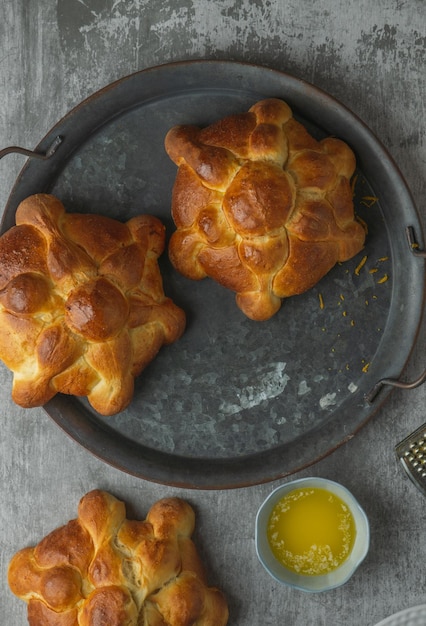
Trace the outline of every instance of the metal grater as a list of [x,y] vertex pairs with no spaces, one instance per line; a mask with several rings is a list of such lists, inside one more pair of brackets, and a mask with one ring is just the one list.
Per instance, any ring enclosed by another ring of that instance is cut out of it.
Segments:
[[396,453],[409,477],[425,496],[426,494],[426,423],[408,436],[395,447]]

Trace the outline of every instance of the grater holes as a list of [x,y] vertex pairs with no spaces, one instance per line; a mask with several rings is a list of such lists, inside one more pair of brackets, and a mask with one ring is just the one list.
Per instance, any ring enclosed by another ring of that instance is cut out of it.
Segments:
[[426,478],[426,449],[425,440],[420,440],[422,441],[410,443],[409,450],[405,451],[403,456],[405,460],[411,467],[416,473],[420,474],[422,478]]
[[395,449],[397,455],[408,475],[420,490],[426,495],[426,423],[421,428],[413,432],[396,446]]

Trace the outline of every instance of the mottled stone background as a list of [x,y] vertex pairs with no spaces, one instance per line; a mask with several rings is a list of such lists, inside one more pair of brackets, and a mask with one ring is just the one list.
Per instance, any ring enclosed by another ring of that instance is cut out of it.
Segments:
[[[406,179],[420,213],[425,220],[426,164],[426,6],[424,0],[360,0],[350,3],[339,0],[170,0],[3,0],[0,9],[0,148],[11,144],[33,148],[61,117],[88,96],[113,81],[138,70],[173,61],[206,58],[252,62],[287,72],[326,90],[350,108],[371,128],[390,152]],[[259,567],[254,548],[254,521],[257,508],[275,484],[230,491],[189,491],[152,484],[126,475],[105,465],[66,437],[42,410],[22,411],[10,401],[10,373],[2,366],[0,370],[1,405],[0,470],[0,622],[6,626],[25,625],[25,606],[8,591],[6,576],[8,560],[18,548],[37,542],[44,534],[75,516],[78,499],[93,487],[106,488],[129,503],[129,515],[143,517],[154,500],[171,493],[187,498],[197,511],[196,540],[209,571],[210,581],[226,590],[231,610],[230,626],[371,626],[393,612],[425,601],[426,551],[423,496],[406,479],[394,458],[393,445],[425,420],[425,387],[410,392],[396,391],[371,422],[343,447],[300,475],[314,474],[338,480],[354,491],[371,521],[371,550],[365,562],[350,582],[340,589],[322,595],[305,595],[279,586]],[[0,162],[0,205],[2,209],[24,160],[20,156],[9,156]],[[405,374],[410,379],[425,369],[425,338],[423,329]]]

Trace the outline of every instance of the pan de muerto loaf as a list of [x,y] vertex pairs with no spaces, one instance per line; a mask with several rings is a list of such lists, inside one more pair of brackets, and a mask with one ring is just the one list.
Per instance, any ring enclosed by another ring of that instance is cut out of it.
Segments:
[[330,137],[317,142],[293,117],[290,107],[280,99],[267,99],[257,103],[246,113],[227,117],[203,129],[192,126],[178,126],[171,129],[165,139],[166,152],[179,168],[173,191],[172,214],[177,228],[170,241],[169,256],[176,269],[190,279],[200,279],[209,276],[236,293],[237,304],[246,315],[255,320],[266,320],[277,312],[283,298],[302,293],[315,285],[337,262],[348,260],[362,249],[365,237],[364,228],[355,220],[350,179],[355,169],[355,157],[350,148],[341,140]]
[[157,218],[146,215],[135,216],[125,224],[101,215],[68,213],[58,199],[51,195],[39,194],[25,199],[16,210],[16,225],[0,236],[0,357],[14,374],[12,396],[16,403],[27,408],[45,404],[58,392],[86,397],[100,414],[109,415],[122,411],[131,401],[134,391],[134,379],[155,356],[161,347],[176,340],[182,334],[185,324],[185,313],[165,296],[157,260],[165,246],[165,228]]
[[178,498],[163,499],[156,502],[150,510],[145,521],[127,521],[124,504],[105,491],[95,490],[85,495],[80,501],[77,518],[52,532],[34,547],[26,548],[15,554],[9,565],[8,578],[12,592],[28,603],[28,619],[30,626],[225,626],[228,618],[227,602],[218,589],[207,586],[204,570],[191,536],[194,529],[194,513],[189,504]]

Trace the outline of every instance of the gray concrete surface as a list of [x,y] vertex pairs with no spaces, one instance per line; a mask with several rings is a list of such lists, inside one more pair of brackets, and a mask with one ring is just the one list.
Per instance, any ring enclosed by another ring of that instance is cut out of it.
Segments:
[[[404,174],[421,215],[426,219],[426,7],[423,0],[358,0],[351,3],[341,0],[169,0],[2,0],[0,11],[0,148],[13,144],[32,148],[66,112],[96,90],[134,71],[172,61],[203,58],[249,61],[290,73],[328,91],[361,117],[388,149]],[[298,476],[314,474],[340,481],[358,497],[371,522],[371,550],[361,568],[344,587],[320,595],[307,595],[281,586],[269,578],[257,561],[254,544],[254,522],[257,508],[276,483],[229,491],[193,491],[152,484],[109,467],[68,438],[41,409],[21,410],[10,399],[11,375],[2,364],[0,371],[1,406],[0,411],[0,623],[6,626],[23,626],[26,622],[26,606],[9,592],[6,576],[9,559],[19,548],[36,543],[48,532],[75,516],[78,499],[91,488],[105,488],[127,502],[131,513],[142,518],[155,500],[169,494],[182,496],[193,504],[197,513],[196,541],[210,572],[210,582],[219,585],[229,598],[231,626],[372,626],[395,611],[426,602],[425,500],[399,468],[394,456],[394,445],[425,420],[425,386],[409,392],[396,390],[372,420],[348,443]],[[3,210],[24,158],[10,155],[0,162],[0,206]],[[424,333],[422,329],[404,376],[414,378],[426,367]]]

